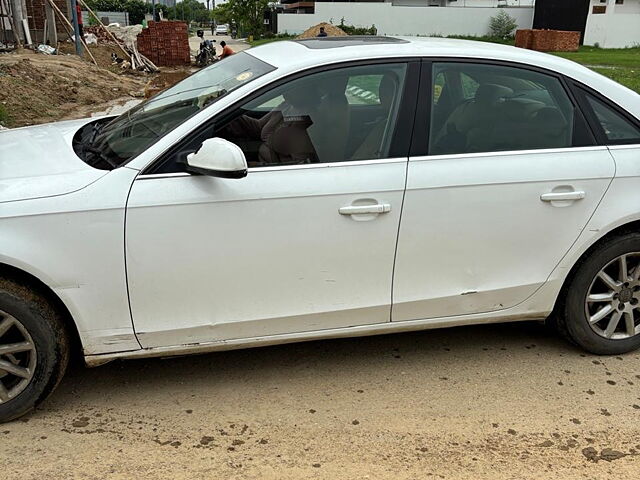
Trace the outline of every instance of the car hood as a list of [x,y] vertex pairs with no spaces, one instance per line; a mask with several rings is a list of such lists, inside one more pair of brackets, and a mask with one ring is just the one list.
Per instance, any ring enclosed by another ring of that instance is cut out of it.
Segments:
[[54,123],[37,126],[0,131],[0,203],[61,195],[81,189],[109,172],[95,169],[82,161],[73,151],[72,140],[74,135],[80,127],[95,119],[85,119]]

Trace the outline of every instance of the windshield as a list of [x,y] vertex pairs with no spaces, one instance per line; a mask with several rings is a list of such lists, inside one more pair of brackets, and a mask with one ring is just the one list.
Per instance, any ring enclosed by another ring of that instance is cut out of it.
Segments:
[[81,158],[96,168],[108,169],[117,168],[139,154],[190,117],[237,88],[275,69],[276,68],[244,52],[240,52],[199,71],[172,87],[110,121],[101,121],[90,123],[78,132],[74,141],[74,149]]

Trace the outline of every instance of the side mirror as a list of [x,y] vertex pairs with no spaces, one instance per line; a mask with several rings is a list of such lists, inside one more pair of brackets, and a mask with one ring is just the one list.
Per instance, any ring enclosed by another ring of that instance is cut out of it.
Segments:
[[196,152],[188,154],[186,159],[187,169],[190,172],[211,176],[225,178],[244,178],[247,174],[247,163],[243,152],[240,147],[222,138],[214,138],[205,140]]

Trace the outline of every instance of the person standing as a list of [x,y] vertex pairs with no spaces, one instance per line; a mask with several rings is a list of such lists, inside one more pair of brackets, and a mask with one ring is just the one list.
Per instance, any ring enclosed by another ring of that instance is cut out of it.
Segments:
[[76,2],[76,9],[77,19],[80,37],[82,39],[84,39],[83,25],[83,21],[81,7],[79,2]]

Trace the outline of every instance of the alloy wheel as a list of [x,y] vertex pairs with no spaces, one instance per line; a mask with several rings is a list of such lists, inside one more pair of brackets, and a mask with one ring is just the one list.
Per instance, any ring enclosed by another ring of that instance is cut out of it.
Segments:
[[37,358],[35,344],[24,326],[15,318],[0,309],[0,405],[19,395],[29,384],[34,374]]
[[585,300],[585,311],[589,324],[593,331],[604,338],[616,340],[629,338],[640,334],[640,252],[635,252],[622,255],[613,260],[598,272],[591,284]]

